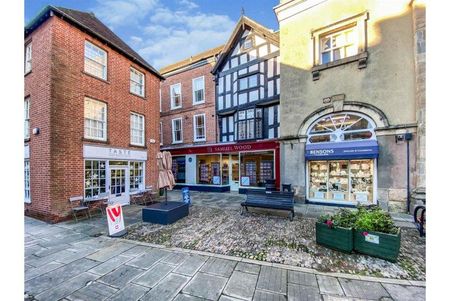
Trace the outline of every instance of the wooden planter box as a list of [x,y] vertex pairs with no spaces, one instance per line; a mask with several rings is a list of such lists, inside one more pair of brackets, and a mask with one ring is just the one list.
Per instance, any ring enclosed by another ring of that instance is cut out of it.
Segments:
[[[354,250],[358,252],[380,258],[385,259],[392,262],[396,262],[400,250],[401,236],[400,227],[397,234],[388,234],[379,232],[365,231],[359,229],[354,231]],[[368,234],[366,235],[362,234],[365,232]]]
[[325,223],[316,222],[316,242],[319,244],[332,249],[344,252],[351,253],[353,249],[353,230],[350,228],[345,228],[337,227],[329,228]]

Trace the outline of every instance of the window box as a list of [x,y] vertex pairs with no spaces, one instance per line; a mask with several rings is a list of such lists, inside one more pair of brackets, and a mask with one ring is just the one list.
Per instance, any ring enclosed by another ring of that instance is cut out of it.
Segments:
[[379,232],[371,231],[366,231],[359,229],[355,230],[353,236],[354,250],[360,253],[380,258],[385,259],[392,262],[396,262],[399,254],[400,249],[401,237],[401,231],[399,227],[397,234],[388,234]]
[[332,249],[348,253],[351,253],[353,249],[353,237],[354,237],[352,228],[344,228],[335,226],[331,228],[326,224],[320,222],[316,222],[316,242],[319,244]]

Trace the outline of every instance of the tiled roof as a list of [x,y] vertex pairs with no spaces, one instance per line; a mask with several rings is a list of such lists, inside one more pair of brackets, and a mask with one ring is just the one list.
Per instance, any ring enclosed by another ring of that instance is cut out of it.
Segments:
[[49,5],[42,10],[39,15],[34,18],[25,28],[25,36],[29,35],[32,31],[40,25],[42,21],[49,17],[51,12],[61,17],[70,23],[87,31],[88,33],[102,41],[112,48],[116,50],[133,61],[140,65],[160,78],[163,79],[160,73],[148,63],[111,30],[91,13],[65,8],[61,7],[57,7]]
[[196,63],[200,61],[214,56],[220,53],[223,48],[224,44],[220,46],[216,47],[200,53],[170,65],[164,67],[160,69],[160,74],[165,74],[190,65]]

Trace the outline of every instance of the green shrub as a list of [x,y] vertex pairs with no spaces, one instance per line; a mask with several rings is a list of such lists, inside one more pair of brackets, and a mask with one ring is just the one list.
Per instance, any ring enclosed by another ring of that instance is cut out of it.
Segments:
[[337,227],[360,229],[360,230],[371,231],[393,234],[397,233],[398,228],[395,225],[390,215],[377,206],[372,206],[368,207],[358,206],[356,211],[348,209],[340,209],[335,215],[323,215],[319,217],[319,222],[327,224],[330,227],[339,226]]

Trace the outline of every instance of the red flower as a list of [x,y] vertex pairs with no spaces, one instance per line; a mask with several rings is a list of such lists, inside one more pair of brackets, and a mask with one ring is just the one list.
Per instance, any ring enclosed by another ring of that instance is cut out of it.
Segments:
[[333,225],[333,221],[332,220],[328,220],[325,222],[330,229]]
[[369,233],[365,231],[365,232],[360,233],[364,236],[367,236],[368,234]]

